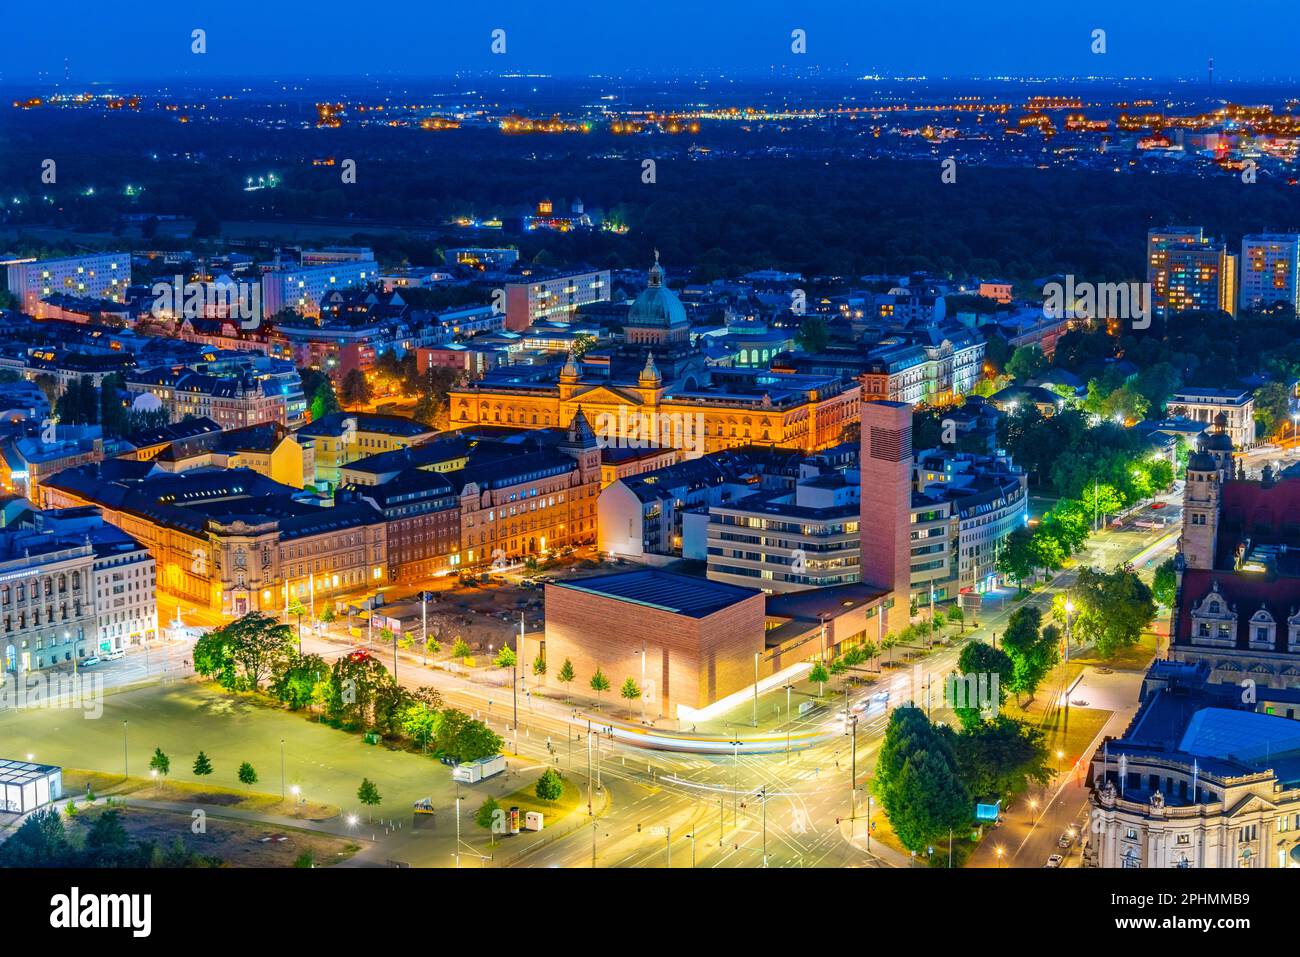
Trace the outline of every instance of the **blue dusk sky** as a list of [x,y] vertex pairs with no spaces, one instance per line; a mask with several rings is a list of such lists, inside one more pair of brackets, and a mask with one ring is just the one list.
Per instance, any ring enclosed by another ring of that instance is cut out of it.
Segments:
[[[65,71],[74,84],[129,79],[252,77],[303,78],[352,75],[440,76],[462,71],[520,72],[559,75],[620,74],[764,76],[776,71],[827,71],[894,76],[1082,76],[1204,78],[1207,58],[1213,55],[1217,79],[1236,80],[1281,79],[1298,73],[1294,39],[1300,34],[1300,5],[1270,0],[1241,4],[1202,0],[1156,3],[1139,0],[984,0],[808,0],[804,2],[709,0],[509,0],[487,3],[439,3],[432,0],[311,0],[291,3],[241,0],[212,4],[116,0],[110,3],[17,1],[6,4],[0,83],[61,80]],[[490,33],[498,27],[507,31],[505,56],[490,53]],[[191,30],[207,30],[207,53],[191,53]],[[806,30],[807,54],[791,53],[791,30]],[[1107,52],[1101,56],[1090,51],[1093,29],[1105,29]]]

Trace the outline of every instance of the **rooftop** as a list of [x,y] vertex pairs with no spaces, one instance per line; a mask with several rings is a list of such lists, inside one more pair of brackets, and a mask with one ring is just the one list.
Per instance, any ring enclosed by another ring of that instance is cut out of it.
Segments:
[[763,594],[761,591],[657,570],[639,570],[554,583],[547,588],[564,588],[642,605],[693,618],[704,618],[726,608]]

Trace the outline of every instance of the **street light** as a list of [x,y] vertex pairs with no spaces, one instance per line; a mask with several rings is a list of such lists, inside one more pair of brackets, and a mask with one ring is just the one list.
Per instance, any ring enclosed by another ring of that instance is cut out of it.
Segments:
[[1065,634],[1065,660],[1068,665],[1070,658],[1071,616],[1076,607],[1071,599],[1067,596],[1064,606],[1065,614],[1065,623],[1066,627]]
[[999,868],[1003,866],[1004,848],[999,845],[996,849],[997,860]]

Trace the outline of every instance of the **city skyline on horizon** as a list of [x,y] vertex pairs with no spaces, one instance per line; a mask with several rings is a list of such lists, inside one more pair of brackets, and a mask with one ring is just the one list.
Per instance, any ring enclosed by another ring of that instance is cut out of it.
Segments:
[[[1113,0],[1090,12],[1049,10],[1018,0],[992,10],[963,2],[941,3],[935,15],[922,21],[909,9],[866,10],[841,2],[813,10],[784,11],[772,2],[746,5],[742,19],[731,6],[702,10],[674,0],[658,3],[649,17],[640,9],[610,10],[588,2],[568,3],[563,10],[507,9],[497,15],[465,10],[430,12],[404,0],[394,0],[378,10],[379,30],[351,29],[339,21],[351,11],[337,1],[321,5],[317,27],[298,10],[262,9],[240,3],[197,15],[181,10],[151,10],[139,1],[109,10],[77,11],[82,30],[47,31],[44,11],[21,7],[8,13],[10,48],[0,71],[0,85],[35,82],[82,84],[131,81],[363,77],[443,78],[460,74],[648,78],[713,76],[739,79],[809,75],[944,79],[1205,79],[1212,58],[1216,83],[1287,81],[1289,19],[1300,28],[1300,12],[1269,2],[1258,12],[1278,27],[1260,35],[1256,19],[1226,20],[1207,2],[1192,2],[1176,23],[1161,9],[1134,9]],[[191,52],[194,29],[205,30],[206,53]],[[492,53],[493,30],[504,30],[505,53]],[[1103,52],[1094,52],[1097,30],[1105,31]],[[410,29],[387,29],[383,24],[406,21]],[[800,30],[806,52],[792,52]]]

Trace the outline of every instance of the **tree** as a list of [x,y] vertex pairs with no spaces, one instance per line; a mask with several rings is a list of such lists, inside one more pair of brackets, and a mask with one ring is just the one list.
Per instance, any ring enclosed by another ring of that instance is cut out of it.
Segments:
[[830,336],[829,327],[824,318],[816,314],[806,316],[802,321],[795,338],[797,347],[804,352],[811,354],[816,354],[824,351],[828,345]]
[[1054,776],[1048,761],[1048,751],[1042,731],[1000,713],[992,720],[968,727],[955,739],[954,750],[959,774],[969,793],[978,797],[993,796],[1009,798],[1034,786],[1045,786]]
[[213,773],[213,765],[205,752],[201,750],[198,754],[193,765],[193,773],[197,776],[205,776]]
[[471,654],[471,650],[469,646],[463,638],[457,637],[453,645],[451,654],[452,658],[462,660],[469,658]]
[[1255,402],[1255,419],[1260,436],[1271,438],[1291,427],[1290,418],[1291,412],[1289,391],[1285,386],[1278,382],[1268,382],[1256,389],[1254,396]]
[[402,734],[424,749],[434,740],[441,719],[439,712],[422,702],[414,702],[406,707],[400,716],[400,729]]
[[947,617],[949,621],[959,625],[959,634],[964,634],[964,613],[959,606],[955,605],[948,610]]
[[812,667],[809,672],[808,679],[815,682],[819,683],[819,697],[824,696],[824,686],[826,681],[828,681],[830,676],[824,663],[819,659]]
[[559,800],[563,793],[563,779],[557,770],[549,767],[541,776],[536,783],[534,791],[538,799],[552,802]]
[[496,668],[502,668],[515,667],[517,664],[517,657],[515,652],[509,645],[504,645],[498,654],[494,662]]
[[892,666],[892,650],[899,642],[897,637],[893,632],[885,634],[881,641],[881,650],[889,653],[888,665]]
[[[341,656],[332,664],[325,712],[332,722],[354,728],[396,717],[393,711],[398,710],[406,703],[399,694],[388,693],[401,691],[382,663],[368,652],[359,650]],[[385,706],[382,716],[377,709],[382,700]]]
[[68,840],[63,819],[59,813],[50,806],[33,812],[6,841],[0,843],[0,868],[42,868],[71,866],[74,851]]
[[589,684],[591,689],[598,693],[603,693],[609,690],[611,686],[609,679],[603,673],[599,666],[590,680]]
[[929,840],[965,824],[970,819],[971,799],[959,777],[949,736],[939,734],[920,708],[908,705],[895,709],[889,720],[876,768],[875,788],[895,832],[905,847],[915,852],[923,850]]
[[369,779],[364,777],[357,791],[357,797],[360,802],[368,807],[374,807],[382,804],[382,797],[376,785]]
[[1153,576],[1152,590],[1153,596],[1160,604],[1167,608],[1172,608],[1176,598],[1176,583],[1175,560],[1172,556],[1160,564],[1156,569]]
[[620,690],[620,696],[629,702],[629,703],[640,698],[642,693],[639,687],[632,677],[627,677]]
[[239,766],[237,774],[239,781],[247,786],[257,783],[258,777],[256,772],[252,765],[248,762],[244,762]]
[[[996,689],[996,710],[1000,710],[1013,681],[1015,664],[1006,652],[981,641],[973,641],[961,650],[958,660],[955,681],[961,684],[963,693],[969,694],[972,689],[968,676],[975,676],[974,690],[978,692],[981,688]],[[982,712],[983,701],[969,702],[952,701],[952,705],[963,727],[967,728],[984,720]]]
[[273,676],[268,688],[269,693],[275,698],[288,706],[290,710],[299,710],[320,699],[321,684],[326,683],[331,668],[321,656],[313,654],[299,656],[295,654],[289,664]]
[[532,665],[532,671],[539,679],[546,674],[547,668],[543,654],[540,651],[535,658]]
[[319,616],[319,620],[325,624],[333,624],[337,619],[337,615],[332,605],[326,605]]
[[1136,644],[1155,616],[1157,610],[1152,591],[1131,568],[1121,567],[1107,574],[1091,568],[1080,569],[1073,592],[1079,609],[1074,628],[1081,641],[1093,644],[1099,657],[1110,658],[1119,650]]
[[1005,372],[1019,382],[1023,382],[1036,376],[1046,368],[1048,364],[1047,360],[1041,348],[1035,345],[1017,347],[1006,362]]
[[170,759],[168,755],[163,752],[160,747],[156,747],[155,751],[149,762],[150,769],[165,778],[170,773]]
[[271,674],[286,667],[295,652],[295,645],[290,628],[255,610],[220,628],[210,631],[196,642],[193,657],[196,672],[215,679],[228,690],[260,690],[261,683]]
[[372,390],[370,384],[362,370],[358,368],[353,368],[344,376],[341,387],[341,400],[344,408],[353,408],[369,403],[372,397]]
[[436,752],[459,762],[470,761],[499,754],[504,741],[482,722],[472,719],[469,715],[457,709],[445,709],[440,715],[433,741]]
[[568,700],[568,689],[569,685],[576,677],[575,671],[570,659],[566,658],[556,676],[557,680],[563,683],[566,689],[566,704]]
[[311,422],[318,422],[323,418],[341,410],[333,384],[328,375],[316,369],[304,368],[299,370],[303,392],[309,407]]
[[1018,587],[1022,592],[1024,582],[1032,574],[1037,558],[1031,530],[1027,528],[1017,528],[1007,535],[997,556],[995,564],[998,571],[1017,582]]
[[501,812],[500,806],[494,798],[489,795],[475,814],[475,821],[478,826],[493,833]]
[[1012,663],[1013,672],[1007,688],[1018,696],[1026,694],[1032,697],[1042,681],[1055,665],[1059,655],[1055,637],[1041,629],[1041,611],[1035,607],[1024,606],[1011,613],[1002,641],[1003,650]]

